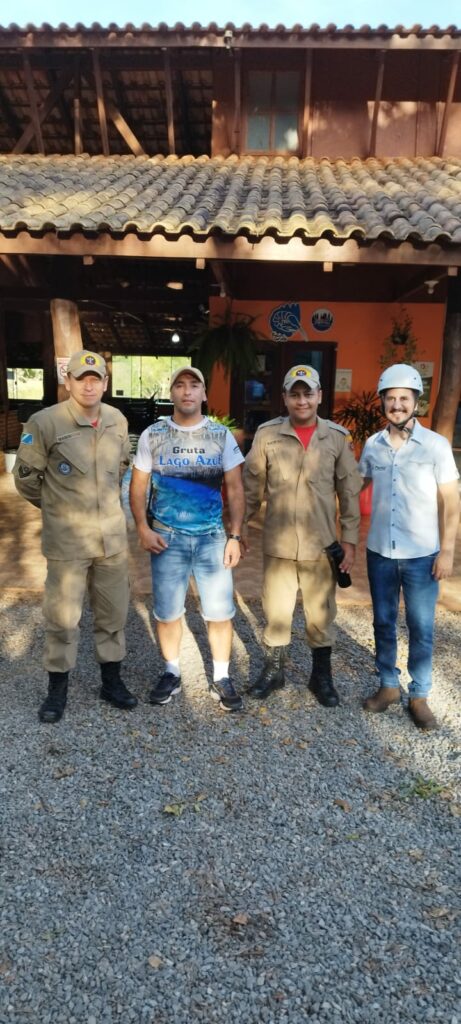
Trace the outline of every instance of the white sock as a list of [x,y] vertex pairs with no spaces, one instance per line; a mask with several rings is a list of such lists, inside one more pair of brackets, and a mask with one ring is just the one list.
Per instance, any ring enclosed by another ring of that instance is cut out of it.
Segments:
[[174,660],[168,661],[165,662],[165,671],[170,673],[179,678],[180,677],[179,658]]
[[229,673],[229,661],[217,661],[213,660],[213,681],[215,682],[219,681],[224,678],[228,677]]

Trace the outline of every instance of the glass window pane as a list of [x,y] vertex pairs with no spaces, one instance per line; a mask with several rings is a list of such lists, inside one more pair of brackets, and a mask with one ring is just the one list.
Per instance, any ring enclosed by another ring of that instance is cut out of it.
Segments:
[[274,147],[276,151],[297,151],[299,146],[298,137],[297,112],[290,114],[277,114],[275,117],[275,134]]
[[266,151],[269,149],[270,127],[270,119],[269,115],[250,115],[248,119],[247,144],[247,149],[258,151]]
[[298,72],[276,72],[275,97],[275,106],[277,111],[297,110],[298,105],[299,87],[299,76]]
[[255,71],[248,74],[248,109],[249,113],[256,113],[262,110],[268,110],[270,106],[272,73],[264,71]]
[[9,399],[36,400],[41,400],[43,397],[43,369],[39,368],[33,368],[13,367],[7,369],[7,386]]

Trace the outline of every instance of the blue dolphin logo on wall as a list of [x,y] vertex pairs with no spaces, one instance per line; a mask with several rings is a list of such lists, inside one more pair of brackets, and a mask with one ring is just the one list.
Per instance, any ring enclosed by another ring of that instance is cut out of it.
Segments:
[[271,313],[269,319],[269,323],[273,339],[279,342],[285,341],[299,331],[304,341],[309,341],[301,323],[300,307],[299,303],[286,303],[275,308]]

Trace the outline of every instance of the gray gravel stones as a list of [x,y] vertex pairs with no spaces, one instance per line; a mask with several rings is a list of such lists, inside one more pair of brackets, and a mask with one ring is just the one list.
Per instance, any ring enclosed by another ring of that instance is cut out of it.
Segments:
[[[444,723],[438,735],[418,734],[402,706],[378,717],[364,715],[359,702],[374,686],[370,608],[340,608],[334,675],[342,701],[340,709],[322,709],[304,687],[309,670],[300,611],[296,613],[289,669],[290,684],[262,705],[247,698],[244,715],[224,715],[207,696],[208,661],[202,621],[190,599],[182,657],[183,693],[164,709],[147,704],[148,685],[162,667],[151,634],[147,601],[135,601],[130,614],[125,681],[141,699],[134,713],[120,713],[98,701],[99,676],[92,652],[91,617],[85,611],[79,659],[65,716],[58,726],[39,725],[36,712],[45,687],[41,664],[42,621],[39,602],[9,594],[2,597],[0,681],[3,711],[1,733],[2,894],[0,952],[0,1024],[189,1024],[193,1022],[320,1024],[431,1022],[461,1024],[461,972],[457,943],[460,920],[460,735],[459,618],[438,610],[433,707]],[[241,689],[260,667],[261,606],[241,603],[236,620],[233,675]]]

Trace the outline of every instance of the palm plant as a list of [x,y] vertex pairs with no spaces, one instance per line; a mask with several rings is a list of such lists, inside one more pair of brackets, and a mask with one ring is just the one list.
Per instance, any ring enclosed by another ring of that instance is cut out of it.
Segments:
[[358,447],[363,448],[366,440],[384,426],[385,421],[381,409],[381,404],[374,391],[363,391],[352,395],[350,400],[346,402],[335,411],[335,420],[349,428],[353,441]]

